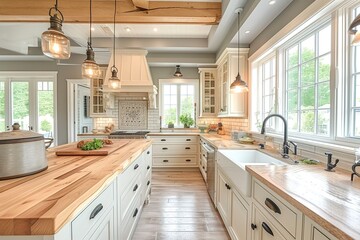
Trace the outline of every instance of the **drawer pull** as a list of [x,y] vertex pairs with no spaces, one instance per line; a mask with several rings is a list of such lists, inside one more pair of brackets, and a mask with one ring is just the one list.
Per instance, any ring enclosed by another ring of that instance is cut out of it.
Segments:
[[147,183],[147,186],[149,186],[150,182],[149,180]]
[[253,231],[254,230],[257,228],[256,224],[251,223],[251,227]]
[[163,148],[161,149],[163,150],[167,150],[169,149],[165,147]]
[[206,157],[205,154],[202,154],[203,157]]
[[147,151],[147,154],[150,154],[150,151]]
[[95,218],[98,213],[103,209],[103,205],[101,203],[97,205],[91,213],[90,215],[90,219],[91,219]]
[[150,168],[149,164],[147,167],[147,170],[151,169]]
[[206,169],[204,168],[206,167],[202,166],[203,169]]
[[265,231],[271,235],[274,236],[274,235],[270,227],[264,222],[262,222],[262,226]]
[[186,159],[186,162],[191,162],[191,159]]
[[166,141],[166,139],[161,139],[161,141]]
[[136,217],[138,213],[138,208],[136,208],[134,212],[133,217]]
[[136,184],[133,189],[134,193],[138,188],[138,185]]
[[192,149],[189,147],[185,147],[185,149]]
[[186,139],[186,141],[191,141],[191,139]]
[[265,204],[265,205],[270,209],[276,213],[281,214],[281,210],[280,209],[271,199],[267,198],[266,197]]
[[[229,186],[226,182],[225,185],[228,190],[230,190],[231,189],[230,184]],[[204,166],[203,169],[205,169]]]
[[163,160],[163,162],[168,162],[168,160]]
[[137,163],[134,167],[134,170],[136,170],[139,166]]

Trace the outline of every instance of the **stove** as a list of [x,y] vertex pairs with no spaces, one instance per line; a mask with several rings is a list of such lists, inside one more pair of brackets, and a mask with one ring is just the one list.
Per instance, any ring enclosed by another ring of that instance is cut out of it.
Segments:
[[111,133],[110,132],[109,139],[142,139],[146,138],[146,134],[150,133],[148,132],[150,131],[116,131]]

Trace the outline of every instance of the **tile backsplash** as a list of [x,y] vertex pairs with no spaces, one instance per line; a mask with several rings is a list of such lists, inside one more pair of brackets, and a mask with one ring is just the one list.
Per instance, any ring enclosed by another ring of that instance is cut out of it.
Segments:
[[202,117],[197,119],[197,124],[216,124],[220,122],[223,124],[223,129],[225,130],[225,134],[228,135],[232,134],[231,133],[231,131],[248,131],[249,129],[249,120],[244,118],[223,118],[219,117],[209,118]]

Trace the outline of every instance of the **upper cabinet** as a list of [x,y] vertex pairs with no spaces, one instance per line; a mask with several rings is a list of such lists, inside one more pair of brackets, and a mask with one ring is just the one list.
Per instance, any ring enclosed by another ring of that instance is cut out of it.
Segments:
[[200,117],[203,117],[216,116],[218,112],[217,90],[218,86],[217,81],[217,69],[215,68],[199,68],[200,78],[200,86],[201,92],[200,90],[201,97],[200,95],[201,100],[200,105]]
[[106,71],[107,67],[103,68],[100,68],[101,72],[100,78],[96,79],[91,79],[91,87],[90,108],[90,116],[93,117],[107,117],[111,116],[112,112],[109,108],[113,108],[114,104],[114,96],[113,96],[109,93],[104,93],[102,90],[103,85]]
[[230,92],[230,85],[235,79],[239,69],[241,77],[244,81],[248,82],[248,48],[240,48],[239,61],[238,60],[238,48],[226,48],[217,61],[217,74],[218,78],[217,81],[219,84],[220,91],[219,108],[218,117],[247,117],[248,93],[234,93]]

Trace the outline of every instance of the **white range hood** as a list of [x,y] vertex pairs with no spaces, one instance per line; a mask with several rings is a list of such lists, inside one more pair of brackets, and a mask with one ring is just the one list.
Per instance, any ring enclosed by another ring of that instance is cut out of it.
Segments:
[[114,53],[112,53],[106,73],[103,88],[103,92],[111,93],[117,96],[141,96],[149,100],[149,108],[156,108],[156,103],[157,87],[153,83],[148,64],[146,58],[147,50],[133,49],[119,49],[115,51],[116,56],[115,61],[115,65],[118,69],[118,73],[117,75],[121,82],[121,88],[115,90],[108,87],[108,80],[111,76],[111,68],[113,65],[113,61]]

